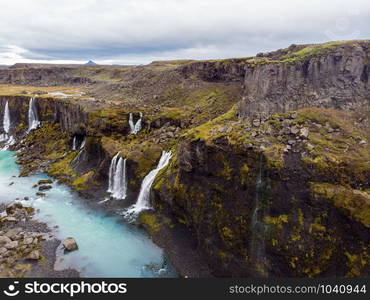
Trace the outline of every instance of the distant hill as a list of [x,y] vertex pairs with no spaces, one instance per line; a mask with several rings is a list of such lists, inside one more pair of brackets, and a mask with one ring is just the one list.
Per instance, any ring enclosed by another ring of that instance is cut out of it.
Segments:
[[91,60],[90,60],[85,64],[88,65],[98,65],[96,63]]

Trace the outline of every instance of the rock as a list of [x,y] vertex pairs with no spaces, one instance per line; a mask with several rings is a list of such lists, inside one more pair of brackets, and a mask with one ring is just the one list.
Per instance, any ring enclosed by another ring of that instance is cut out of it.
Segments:
[[258,136],[258,132],[254,131],[252,131],[251,134],[252,137],[254,137]]
[[307,144],[307,148],[310,152],[311,151],[315,148],[312,144],[308,143]]
[[3,246],[8,243],[12,241],[11,240],[9,237],[5,236],[0,236],[0,246]]
[[308,138],[309,134],[309,129],[307,127],[303,127],[305,128],[300,129],[300,137],[305,138],[305,139]]
[[69,251],[74,251],[78,249],[78,247],[77,243],[73,237],[69,237],[64,240],[63,241],[62,243],[65,249]]
[[52,187],[51,185],[41,185],[43,186],[39,186],[39,191],[49,190],[53,188]]
[[0,255],[1,255],[5,254],[8,250],[4,247],[1,247],[0,250]]
[[30,260],[39,260],[41,257],[40,251],[38,250],[34,250],[30,252],[26,258]]
[[6,222],[17,222],[18,221],[15,217],[9,216],[5,217],[2,219],[2,220]]
[[367,141],[365,140],[361,140],[359,143],[359,145],[363,145],[367,144]]
[[300,129],[296,126],[294,126],[290,128],[290,133],[294,134],[295,135],[299,133],[300,131]]
[[16,209],[23,208],[23,205],[19,202],[15,202],[8,204],[6,207],[6,211],[8,214],[12,214]]
[[47,179],[45,180],[40,180],[38,181],[38,185],[42,185],[54,183],[53,182],[51,179]]
[[25,238],[23,241],[23,244],[28,245],[33,243],[34,241],[35,240],[31,237],[27,237],[29,238]]
[[10,182],[8,186],[12,186],[14,183],[15,182]]
[[219,132],[217,133],[222,133],[226,130],[225,129],[222,125],[221,127],[219,127],[217,131]]
[[292,119],[296,119],[297,117],[297,112],[294,112],[290,114],[290,118]]
[[252,121],[252,125],[255,127],[259,127],[261,124],[260,120],[259,119],[255,119]]
[[10,249],[12,249],[17,248],[19,243],[17,242],[19,241],[11,241],[4,245],[5,248],[9,250]]
[[5,233],[5,237],[6,236],[13,240],[17,238],[18,234],[23,230],[21,227],[18,227],[10,229]]
[[24,197],[24,200],[27,201],[31,198],[28,197]]
[[36,196],[42,197],[46,196],[46,194],[41,192],[36,192]]
[[286,146],[283,151],[286,153],[290,151],[292,148],[290,145],[286,145]]
[[333,133],[334,131],[334,129],[330,127],[329,127],[327,131],[329,133]]
[[288,144],[291,145],[293,145],[297,142],[294,140],[288,140]]

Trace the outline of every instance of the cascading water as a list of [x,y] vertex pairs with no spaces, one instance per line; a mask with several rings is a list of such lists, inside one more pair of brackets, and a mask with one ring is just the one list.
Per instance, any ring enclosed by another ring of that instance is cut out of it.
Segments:
[[259,160],[259,165],[256,183],[256,188],[254,209],[252,213],[251,223],[250,227],[251,227],[250,254],[249,256],[250,262],[253,267],[255,272],[254,276],[267,276],[266,266],[267,266],[265,243],[266,229],[266,225],[263,220],[266,213],[266,203],[264,203],[263,194],[264,184],[262,178],[262,174],[263,156],[261,152]]
[[81,150],[85,147],[86,141],[86,137],[84,137],[80,145],[79,146],[79,141],[77,136],[74,136],[72,146],[72,151]]
[[9,106],[8,102],[6,102],[3,119],[3,128],[4,132],[0,137],[0,141],[7,141],[9,138],[10,125],[11,125],[10,119],[10,115]]
[[74,135],[72,149],[73,151],[77,150],[77,137],[75,136]]
[[138,198],[136,203],[129,208],[124,214],[125,217],[132,220],[134,218],[142,211],[146,209],[151,209],[150,202],[150,193],[151,187],[154,181],[156,176],[161,169],[167,166],[172,156],[172,152],[170,150],[169,152],[163,151],[159,162],[156,168],[149,172],[143,180]]
[[130,134],[136,134],[140,131],[142,127],[141,122],[142,124],[142,114],[140,111],[140,117],[139,119],[135,124],[133,118],[133,114],[131,113],[129,114],[129,118]]
[[111,162],[109,173],[109,182],[108,191],[114,199],[125,199],[127,194],[127,177],[126,164],[126,160],[121,157],[120,158],[120,153],[117,153],[113,158]]
[[13,136],[10,136],[9,138],[9,134],[11,126],[9,104],[7,100],[5,107],[3,121],[3,126],[4,132],[0,137],[0,141],[3,142],[7,141],[6,142],[4,146],[3,150],[7,150],[10,146],[14,145],[16,141],[15,140]]
[[29,127],[28,132],[29,132],[35,129],[40,125],[40,121],[38,120],[38,116],[37,109],[35,103],[35,99],[36,98],[32,97],[29,102],[29,108],[28,115]]
[[85,147],[86,141],[86,137],[84,137],[84,138],[79,148],[79,149],[83,149]]

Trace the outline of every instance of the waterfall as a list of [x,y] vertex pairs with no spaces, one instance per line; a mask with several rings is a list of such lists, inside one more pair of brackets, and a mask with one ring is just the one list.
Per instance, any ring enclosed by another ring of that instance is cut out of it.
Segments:
[[29,102],[29,108],[28,115],[29,127],[28,132],[29,132],[35,129],[40,125],[40,121],[38,120],[38,116],[37,109],[35,103],[35,99],[36,98],[32,97]]
[[140,117],[139,119],[135,124],[133,118],[133,114],[131,113],[129,114],[129,118],[130,134],[136,134],[140,131],[142,127],[141,122],[142,124],[142,114],[140,111]]
[[133,114],[131,113],[129,114],[129,118],[130,134],[131,134],[133,133],[135,129],[135,125],[133,119]]
[[72,150],[75,151],[79,149],[80,150],[82,150],[85,146],[86,142],[86,138],[85,136],[83,140],[80,145],[81,146],[78,146],[79,142],[77,136],[74,136],[73,141]]
[[79,149],[83,149],[85,147],[86,141],[86,137],[84,137],[84,138],[79,148]]
[[252,214],[250,227],[251,227],[250,254],[250,261],[256,272],[255,276],[266,276],[266,268],[267,262],[265,252],[265,244],[266,226],[263,219],[266,213],[266,204],[264,201],[262,191],[263,193],[264,184],[262,178],[262,167],[263,163],[262,158],[263,156],[261,152],[259,160],[259,167],[256,182],[256,188],[254,208]]
[[[0,137],[0,141],[5,141],[9,140],[9,133],[11,124],[10,119],[10,114],[8,101],[7,100],[5,107],[3,120],[3,124],[4,134],[1,134]],[[12,136],[11,138],[14,140],[14,139]]]
[[127,190],[127,177],[126,164],[126,160],[121,157],[120,158],[120,153],[117,153],[112,159],[109,171],[109,180],[108,193],[110,193],[113,198],[118,199],[124,199],[126,198]]
[[3,128],[6,134],[9,134],[11,124],[10,119],[10,114],[8,100],[6,103],[4,114],[3,124]]
[[73,144],[72,149],[73,151],[77,150],[77,138],[75,135],[73,139]]
[[169,152],[163,151],[162,155],[156,168],[149,172],[143,180],[137,202],[133,205],[125,212],[125,216],[130,219],[138,215],[141,211],[146,209],[150,209],[150,193],[151,187],[154,181],[156,176],[161,169],[167,166],[172,156],[172,152],[170,150]]

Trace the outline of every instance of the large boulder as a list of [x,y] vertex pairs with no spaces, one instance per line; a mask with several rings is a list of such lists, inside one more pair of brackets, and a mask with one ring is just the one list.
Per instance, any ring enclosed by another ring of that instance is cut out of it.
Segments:
[[11,242],[11,239],[9,237],[5,236],[0,236],[0,247],[1,247],[10,242]]
[[76,241],[73,237],[69,237],[64,240],[63,241],[62,243],[65,249],[69,251],[74,251],[78,249],[78,246]]

